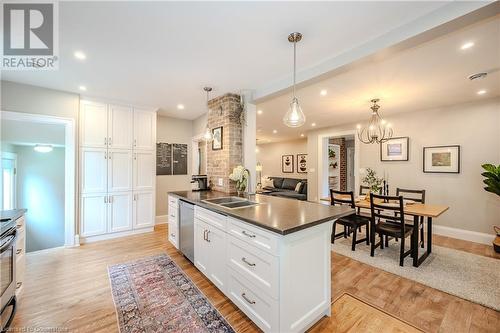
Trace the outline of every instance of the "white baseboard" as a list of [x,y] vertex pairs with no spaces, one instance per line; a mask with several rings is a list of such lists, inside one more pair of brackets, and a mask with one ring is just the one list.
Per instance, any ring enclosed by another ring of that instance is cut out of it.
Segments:
[[90,243],[103,240],[107,240],[126,236],[144,233],[148,232],[152,232],[154,231],[154,227],[149,227],[145,228],[134,230],[119,232],[112,233],[100,235],[85,237],[80,237],[80,244]]
[[168,215],[157,215],[155,219],[155,223],[156,225],[160,224],[164,224],[168,223]]
[[477,232],[461,229],[444,226],[433,224],[433,233],[436,234],[453,238],[484,244],[491,245],[496,235]]

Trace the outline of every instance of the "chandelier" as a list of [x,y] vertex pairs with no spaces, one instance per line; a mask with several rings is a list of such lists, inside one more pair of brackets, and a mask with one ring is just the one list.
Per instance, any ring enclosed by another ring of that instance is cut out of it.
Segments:
[[371,144],[375,143],[379,144],[388,140],[393,136],[393,130],[391,125],[381,118],[378,112],[380,107],[377,103],[380,99],[373,99],[370,101],[374,104],[371,106],[372,114],[368,126],[362,128],[362,126],[358,124],[357,127],[357,134],[360,141],[366,144]]
[[284,124],[289,127],[299,127],[303,125],[306,121],[305,116],[299,104],[299,102],[296,96],[296,43],[302,39],[302,35],[298,32],[293,32],[288,37],[288,41],[293,44],[294,51],[293,72],[293,97],[288,111],[285,115],[283,119]]

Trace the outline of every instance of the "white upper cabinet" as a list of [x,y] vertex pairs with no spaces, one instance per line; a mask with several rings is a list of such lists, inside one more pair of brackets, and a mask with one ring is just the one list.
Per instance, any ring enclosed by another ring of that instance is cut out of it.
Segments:
[[149,227],[153,226],[155,222],[154,209],[154,201],[153,192],[142,192],[134,193],[134,210],[133,217],[134,215],[133,224],[134,229],[140,228]]
[[104,148],[107,147],[108,136],[107,129],[108,108],[106,104],[88,101],[82,101],[80,105],[80,145],[90,147],[100,147]]
[[109,149],[107,154],[108,164],[108,192],[125,191],[131,191],[132,189],[133,176],[132,165],[132,150],[121,150]]
[[109,105],[108,120],[108,147],[113,148],[128,149],[132,149],[133,143],[133,109],[129,107],[114,105]]
[[133,197],[131,192],[126,192],[124,193],[113,193],[109,198],[108,232],[115,232],[131,230],[132,229],[133,207]]
[[134,154],[134,190],[153,190],[155,181],[155,155],[153,152],[137,151]]
[[135,149],[150,150],[154,150],[156,142],[156,113],[148,110],[134,109],[133,131],[134,135],[133,145]]
[[90,148],[86,147],[81,149],[81,193],[103,193],[107,192],[107,150],[102,148]]

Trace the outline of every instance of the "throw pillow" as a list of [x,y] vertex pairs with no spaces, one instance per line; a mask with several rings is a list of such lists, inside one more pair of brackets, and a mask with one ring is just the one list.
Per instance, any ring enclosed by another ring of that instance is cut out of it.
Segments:
[[302,188],[302,183],[300,182],[298,183],[297,184],[295,188],[295,192],[300,193]]

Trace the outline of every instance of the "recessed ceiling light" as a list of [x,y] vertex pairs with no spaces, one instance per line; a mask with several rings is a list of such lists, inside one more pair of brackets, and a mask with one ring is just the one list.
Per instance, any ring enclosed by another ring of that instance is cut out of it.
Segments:
[[74,54],[75,58],[79,59],[80,60],[85,60],[86,58],[86,54],[81,51],[75,51]]
[[178,104],[177,107],[177,109],[182,110],[186,109],[184,108],[186,107],[182,104]]
[[258,153],[260,152],[259,148],[255,148],[255,152]]
[[45,153],[51,152],[53,150],[53,146],[49,144],[36,144],[34,148],[34,149],[36,152]]
[[274,133],[272,134],[276,134],[278,132],[275,128],[272,132]]
[[317,126],[315,125],[317,124],[313,122],[311,125],[313,127]]
[[87,89],[86,86],[81,85],[80,87],[79,85],[79,90],[84,91],[88,90]]
[[320,91],[320,95],[322,96],[326,96],[327,94],[327,90],[324,89]]
[[474,42],[467,42],[465,43],[461,46],[461,50],[465,50],[470,48],[474,46],[475,45]]
[[259,109],[258,111],[257,109],[257,114],[259,114],[259,115],[263,114],[263,111]]
[[302,137],[306,136],[302,133],[302,134],[299,135]]
[[483,89],[478,91],[477,92],[478,95],[483,95],[487,93],[487,91]]

